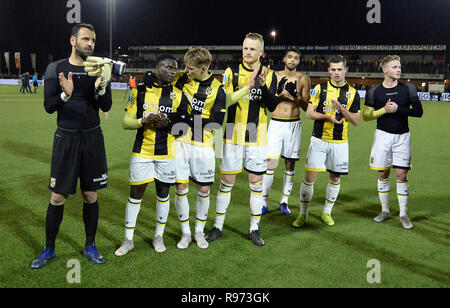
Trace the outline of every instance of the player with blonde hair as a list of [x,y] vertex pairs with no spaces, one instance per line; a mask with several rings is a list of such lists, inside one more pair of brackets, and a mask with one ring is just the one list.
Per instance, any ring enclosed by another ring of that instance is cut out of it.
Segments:
[[242,165],[244,161],[244,168],[248,173],[248,177],[250,189],[250,223],[249,238],[256,246],[264,246],[264,241],[259,234],[259,224],[262,213],[263,202],[262,193],[262,185],[263,175],[267,169],[267,111],[273,112],[277,105],[276,90],[277,78],[274,72],[268,68],[261,66],[260,58],[263,54],[264,42],[263,37],[256,33],[248,33],[243,41],[242,50],[243,62],[237,67],[228,67],[223,76],[223,83],[227,92],[230,96],[244,89],[246,84],[261,70],[261,74],[257,78],[259,82],[255,82],[255,87],[250,90],[236,103],[229,106],[227,110],[227,123],[224,136],[223,155],[220,166],[221,180],[216,201],[216,217],[214,226],[210,231],[206,239],[211,242],[222,236],[225,217],[231,198],[231,192],[238,174],[242,172]]
[[400,210],[399,216],[403,228],[410,230],[413,226],[407,214],[409,195],[409,187],[407,175],[411,167],[411,141],[408,123],[408,116],[421,117],[423,113],[422,105],[418,97],[416,88],[413,84],[400,82],[401,72],[401,60],[398,55],[384,57],[380,64],[384,74],[384,80],[382,84],[376,85],[369,90],[367,94],[363,111],[363,119],[368,121],[377,119],[377,124],[370,156],[370,168],[378,171],[378,194],[382,209],[379,215],[374,218],[374,222],[382,222],[390,217],[389,202],[390,183],[389,178],[391,168],[395,169],[397,197]]

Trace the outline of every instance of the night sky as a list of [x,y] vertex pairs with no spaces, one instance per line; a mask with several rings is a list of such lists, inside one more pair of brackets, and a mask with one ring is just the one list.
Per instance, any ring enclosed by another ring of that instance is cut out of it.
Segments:
[[[268,6],[268,1],[222,0],[199,1],[173,0],[115,0],[113,36],[114,48],[141,45],[240,45],[245,34],[249,32],[257,32],[264,35],[267,44],[273,43],[269,34],[272,29],[277,29],[276,45],[336,45],[359,44],[375,45],[386,44],[445,44],[450,50],[450,0],[378,0],[381,4],[381,24],[369,24],[365,18],[370,8],[366,8],[367,0],[315,1],[274,1]],[[12,52],[19,51],[25,54],[32,52],[37,53],[38,61],[46,62],[47,54],[52,54],[55,59],[66,57],[70,54],[69,36],[72,25],[66,22],[66,15],[70,8],[66,8],[67,0],[46,0],[32,1],[0,0],[0,52],[8,51]],[[97,39],[96,53],[109,52],[109,0],[78,0],[81,4],[81,21],[93,24],[96,29]],[[2,70],[4,71],[4,60],[2,55]],[[447,63],[450,58],[447,50]]]

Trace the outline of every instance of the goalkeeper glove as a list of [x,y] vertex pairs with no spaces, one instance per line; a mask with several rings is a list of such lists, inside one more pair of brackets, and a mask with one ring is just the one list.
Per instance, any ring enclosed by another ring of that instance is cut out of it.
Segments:
[[284,77],[279,81],[277,89],[277,93],[278,95],[284,90],[286,82],[287,82],[287,79],[288,78]]
[[293,82],[289,82],[285,85],[285,89],[286,89],[288,93],[294,97],[294,99],[298,97],[299,95],[297,88],[297,81]]
[[111,80],[111,76],[113,65],[113,60],[106,58],[92,56],[88,56],[83,63],[85,70],[89,76],[97,76],[95,83],[95,88],[100,90],[98,94],[102,95],[106,92],[106,87]]

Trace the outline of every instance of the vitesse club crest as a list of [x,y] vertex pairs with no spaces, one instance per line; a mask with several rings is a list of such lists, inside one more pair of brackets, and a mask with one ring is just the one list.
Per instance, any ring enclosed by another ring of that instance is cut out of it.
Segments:
[[50,187],[53,188],[55,187],[56,183],[56,179],[52,177],[50,180]]
[[208,95],[208,96],[212,94],[213,90],[213,88],[211,87],[207,87],[206,91],[206,95]]
[[370,157],[370,162],[372,165],[374,161],[374,157]]
[[349,99],[350,99],[351,95],[351,92],[346,92],[346,98]]
[[175,100],[176,98],[177,97],[175,92],[171,92],[170,95],[170,99]]

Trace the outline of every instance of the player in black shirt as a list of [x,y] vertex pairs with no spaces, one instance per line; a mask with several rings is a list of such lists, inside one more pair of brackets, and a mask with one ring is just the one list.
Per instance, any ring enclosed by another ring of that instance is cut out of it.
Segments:
[[423,113],[422,105],[418,97],[416,88],[413,84],[399,82],[401,71],[400,56],[388,56],[380,62],[385,75],[384,82],[371,88],[367,93],[363,113],[363,119],[367,121],[377,119],[377,126],[370,157],[370,168],[379,172],[378,189],[382,210],[380,214],[373,220],[381,223],[389,217],[389,196],[390,186],[389,179],[391,167],[395,169],[397,184],[397,193],[400,210],[400,220],[405,230],[414,228],[407,215],[407,210],[409,191],[407,176],[408,171],[411,167],[411,142],[408,121],[408,116],[421,117]]
[[78,24],[73,27],[70,39],[72,47],[71,57],[50,64],[47,68],[44,92],[44,109],[49,113],[57,112],[57,129],[54,136],[53,150],[49,188],[52,192],[46,215],[46,242],[43,250],[38,258],[31,263],[31,268],[39,269],[45,266],[56,257],[55,250],[55,241],[63,216],[64,206],[69,194],[75,194],[78,180],[80,177],[80,187],[83,199],[83,218],[85,227],[86,237],[84,256],[94,263],[101,264],[105,262],[104,258],[98,253],[95,243],[95,237],[98,221],[98,213],[97,190],[107,187],[107,164],[102,130],[100,129],[99,109],[105,112],[109,110],[112,104],[110,82],[112,65],[104,65],[99,77],[89,76],[83,65],[87,57],[92,55],[94,50],[96,37],[94,29],[90,24]]

